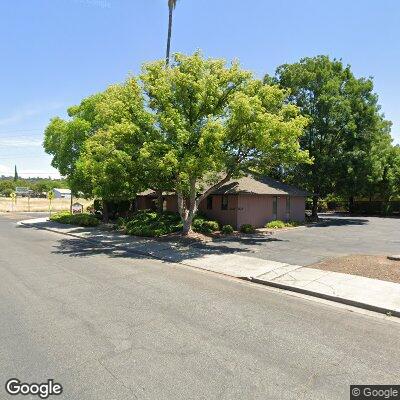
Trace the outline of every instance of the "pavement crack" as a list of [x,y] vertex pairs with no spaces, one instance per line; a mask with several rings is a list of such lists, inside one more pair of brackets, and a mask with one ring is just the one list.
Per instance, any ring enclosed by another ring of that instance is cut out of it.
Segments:
[[97,361],[108,373],[114,379],[118,382],[133,395],[135,399],[139,399],[138,398],[136,394],[130,386],[128,386],[122,381],[113,373],[109,370],[107,366],[103,364],[100,360],[97,360]]

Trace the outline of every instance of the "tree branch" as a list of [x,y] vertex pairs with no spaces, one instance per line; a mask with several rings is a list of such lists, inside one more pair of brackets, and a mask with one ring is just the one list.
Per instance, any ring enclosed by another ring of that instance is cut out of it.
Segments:
[[230,180],[232,176],[232,172],[228,172],[226,176],[220,181],[216,184],[212,186],[196,199],[196,201],[197,207],[201,202],[203,200],[214,191],[218,189],[224,184]]

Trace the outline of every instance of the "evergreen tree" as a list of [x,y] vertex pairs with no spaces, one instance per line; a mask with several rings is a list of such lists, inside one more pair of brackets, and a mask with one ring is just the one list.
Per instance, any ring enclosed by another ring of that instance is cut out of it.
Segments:
[[14,179],[15,183],[19,178],[17,170],[17,166],[15,165]]

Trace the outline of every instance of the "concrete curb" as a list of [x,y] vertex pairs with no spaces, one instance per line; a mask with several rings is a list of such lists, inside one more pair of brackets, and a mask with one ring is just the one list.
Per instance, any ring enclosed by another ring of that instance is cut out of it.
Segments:
[[398,311],[380,307],[365,303],[359,302],[344,298],[336,296],[329,295],[305,289],[270,281],[263,280],[255,278],[245,278],[244,276],[243,280],[252,282],[263,285],[285,290],[294,292],[335,302],[375,312],[400,318],[400,312]]
[[[208,269],[201,268],[177,261],[169,260],[144,251],[130,249],[122,246],[120,248],[137,255],[149,257],[160,261],[178,264],[204,271],[204,270],[226,276],[231,277],[245,281],[259,284],[279,289],[293,292],[326,300],[366,310],[386,315],[388,315],[400,318],[400,312],[395,310],[380,307],[365,303],[355,301],[340,297],[325,294],[305,289],[266,280],[262,280],[254,277],[238,277],[218,272]],[[97,241],[92,239],[83,237],[69,232],[61,232],[53,228],[35,226],[33,223],[27,223],[23,221],[19,221],[18,224],[52,232],[88,241],[97,244],[102,244]]]

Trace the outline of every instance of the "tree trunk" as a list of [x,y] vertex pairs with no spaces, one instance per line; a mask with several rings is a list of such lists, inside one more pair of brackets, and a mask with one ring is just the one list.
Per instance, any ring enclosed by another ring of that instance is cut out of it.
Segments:
[[157,201],[156,199],[157,205],[157,211],[160,215],[163,211],[163,199],[162,190],[156,190],[155,192],[157,197]]
[[188,217],[184,222],[183,220],[183,227],[182,232],[183,236],[185,236],[189,235],[192,231],[192,225],[194,217],[195,214],[193,214],[189,216]]
[[169,16],[168,35],[167,41],[166,60],[166,66],[168,67],[170,63],[170,58],[171,40],[172,34],[173,16],[173,8],[171,7],[169,7]]
[[72,211],[73,201],[73,195],[71,190],[70,205],[70,214],[72,214],[73,210]]
[[190,189],[189,208],[187,207],[187,203],[180,192],[177,193],[178,201],[178,209],[183,225],[183,229],[182,231],[183,235],[188,235],[192,230],[192,223],[201,202],[203,200],[212,193],[224,184],[229,181],[231,177],[231,173],[227,173],[224,179],[219,182],[210,188],[201,195],[197,197],[196,194],[196,179],[190,179]]
[[103,221],[104,223],[108,223],[109,221],[109,217],[108,206],[107,201],[103,200]]
[[318,201],[319,197],[316,195],[313,196],[312,213],[312,217],[318,217]]
[[352,213],[354,212],[354,196],[350,196],[349,199],[349,212]]
[[192,223],[198,208],[198,202],[196,198],[196,180],[190,180],[190,191],[189,206],[188,210],[187,205],[182,195],[183,194],[178,194],[178,207],[183,224],[182,234],[185,236],[189,234],[192,230]]

